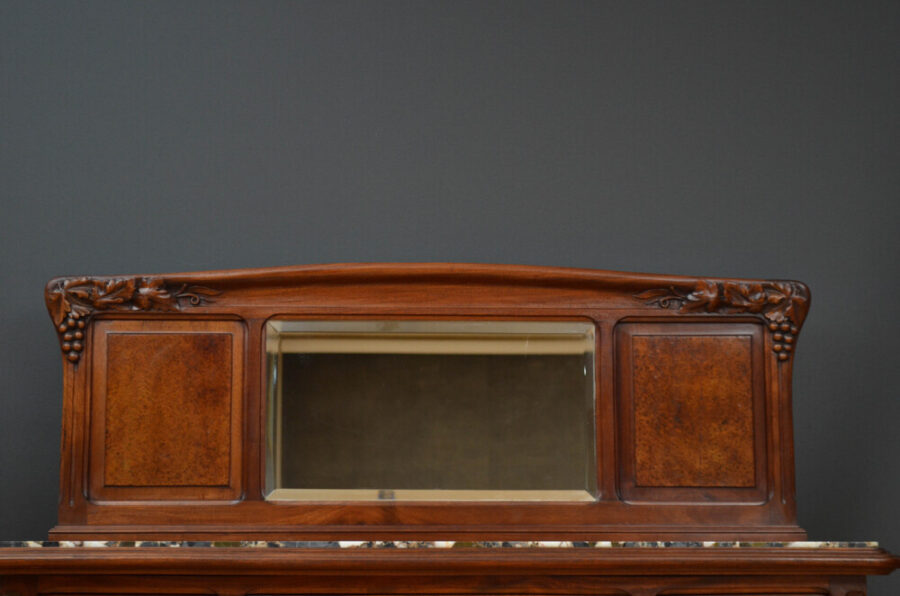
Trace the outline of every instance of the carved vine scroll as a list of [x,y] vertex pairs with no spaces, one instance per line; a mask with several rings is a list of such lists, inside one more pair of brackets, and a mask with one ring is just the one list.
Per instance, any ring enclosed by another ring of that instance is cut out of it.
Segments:
[[180,311],[184,305],[198,306],[212,301],[211,297],[221,292],[200,286],[167,284],[163,279],[147,277],[109,278],[102,279],[83,277],[62,279],[55,282],[48,288],[45,297],[48,309],[59,336],[61,349],[68,361],[77,364],[85,346],[86,328],[95,313],[105,311]]
[[774,341],[773,347],[779,361],[788,361],[801,325],[809,309],[809,292],[803,284],[789,281],[743,282],[701,280],[691,289],[673,287],[652,289],[636,295],[637,299],[661,308],[674,309],[684,313],[700,312],[730,314],[745,313],[758,315],[765,319]]

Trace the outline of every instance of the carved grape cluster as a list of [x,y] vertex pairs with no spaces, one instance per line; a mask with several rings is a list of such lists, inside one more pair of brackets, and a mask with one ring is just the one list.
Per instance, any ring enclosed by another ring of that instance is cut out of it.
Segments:
[[84,347],[84,336],[86,324],[85,320],[76,312],[70,312],[68,317],[64,321],[60,323],[57,329],[60,335],[61,341],[61,349],[67,359],[71,362],[77,362]]
[[793,345],[799,330],[797,326],[792,324],[788,318],[779,323],[771,321],[768,325],[769,330],[773,332],[772,336],[773,342],[773,351],[777,353],[777,357],[779,361],[785,361],[790,358],[790,354],[793,350]]

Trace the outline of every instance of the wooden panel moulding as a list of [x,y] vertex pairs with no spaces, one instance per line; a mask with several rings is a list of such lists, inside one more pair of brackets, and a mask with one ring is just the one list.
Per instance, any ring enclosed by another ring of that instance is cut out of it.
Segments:
[[621,487],[623,497],[630,501],[764,502],[767,490],[767,457],[762,325],[750,323],[704,323],[624,323],[617,329],[619,440]]
[[241,323],[221,321],[174,321],[170,320],[128,321],[105,320],[97,322],[95,361],[106,365],[98,367],[94,378],[92,452],[90,471],[92,499],[230,499],[237,496],[239,475],[241,423],[243,343]]

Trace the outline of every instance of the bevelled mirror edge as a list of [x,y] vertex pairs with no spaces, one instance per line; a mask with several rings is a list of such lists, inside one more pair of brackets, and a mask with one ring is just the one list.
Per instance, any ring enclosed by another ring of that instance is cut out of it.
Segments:
[[[596,329],[591,320],[493,319],[378,319],[321,320],[278,317],[266,322],[266,500],[283,502],[350,501],[457,501],[592,502],[597,498],[595,365]],[[345,437],[322,436],[320,427],[302,422],[315,417]],[[398,432],[397,446],[376,436]],[[342,387],[335,395],[322,384]],[[322,470],[312,454],[318,452]],[[291,439],[292,432],[306,438]]]

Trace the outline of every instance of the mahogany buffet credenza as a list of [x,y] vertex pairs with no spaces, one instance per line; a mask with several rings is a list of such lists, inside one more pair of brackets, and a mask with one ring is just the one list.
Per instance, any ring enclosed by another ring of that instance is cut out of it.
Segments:
[[796,521],[790,376],[796,342],[809,306],[809,291],[801,282],[694,278],[541,267],[439,264],[358,264],[136,276],[56,278],[47,285],[46,302],[60,342],[64,373],[59,519],[47,542],[0,542],[0,595],[377,594],[687,596],[865,596],[867,575],[893,572],[899,560],[873,543],[809,542]]

